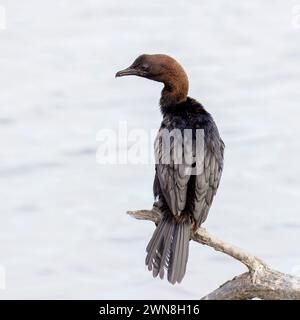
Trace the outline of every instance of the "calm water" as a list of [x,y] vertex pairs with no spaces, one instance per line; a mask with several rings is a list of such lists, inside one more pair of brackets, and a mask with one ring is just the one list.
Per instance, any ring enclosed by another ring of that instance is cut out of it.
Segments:
[[126,216],[126,209],[151,208],[153,165],[121,165],[101,166],[96,162],[97,132],[104,127],[116,128],[120,120],[127,121],[130,128],[157,128],[161,120],[158,104],[161,85],[139,78],[114,79],[114,72],[129,65],[139,53],[166,53],[174,56],[183,64],[190,77],[190,95],[200,100],[214,116],[226,145],[226,162],[222,183],[205,226],[213,233],[254,253],[282,271],[292,272],[300,266],[300,171],[299,128],[300,106],[300,30],[293,27],[293,7],[300,2],[283,0],[242,2],[232,1],[140,1],[58,0],[38,1],[2,0],[0,4],[6,7],[7,29],[0,31],[0,154],[0,263],[6,271],[6,290],[0,290],[0,298],[147,298],[191,299],[200,297],[245,269],[239,263],[206,247],[192,243],[187,274],[182,284],[175,287],[153,278],[144,265],[145,248],[154,228],[153,224],[133,220]]

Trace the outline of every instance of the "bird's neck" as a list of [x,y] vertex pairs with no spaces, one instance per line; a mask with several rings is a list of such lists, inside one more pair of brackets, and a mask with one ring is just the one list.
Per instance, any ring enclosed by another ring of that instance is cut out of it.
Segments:
[[163,108],[169,105],[182,103],[182,102],[186,101],[188,94],[189,85],[188,78],[185,72],[181,72],[181,73],[170,76],[164,81],[164,87],[161,94],[160,105]]

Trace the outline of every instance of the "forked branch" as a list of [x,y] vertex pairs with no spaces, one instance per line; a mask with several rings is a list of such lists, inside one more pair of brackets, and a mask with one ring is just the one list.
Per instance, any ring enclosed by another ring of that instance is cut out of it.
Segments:
[[[206,229],[201,227],[192,232],[191,238],[198,243],[209,246],[232,257],[245,265],[248,269],[248,271],[228,281],[212,292],[202,298],[209,300],[238,300],[258,298],[267,300],[280,299],[300,299],[300,278],[298,277],[282,273],[273,269],[260,259],[253,255],[214,236],[208,233]],[[161,214],[155,207],[151,210],[128,211],[128,215],[140,220],[148,220],[158,224],[161,218]]]

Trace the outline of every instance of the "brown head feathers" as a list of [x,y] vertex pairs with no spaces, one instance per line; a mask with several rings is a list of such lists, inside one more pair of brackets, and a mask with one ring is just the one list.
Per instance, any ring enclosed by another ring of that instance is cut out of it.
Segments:
[[173,104],[177,104],[186,101],[189,87],[188,77],[181,65],[173,58],[167,55],[161,54],[143,54],[136,59],[131,66],[121,71],[117,72],[116,77],[131,75],[134,75],[147,78],[156,81],[164,83],[164,87],[162,91],[160,102],[161,107],[167,106]]

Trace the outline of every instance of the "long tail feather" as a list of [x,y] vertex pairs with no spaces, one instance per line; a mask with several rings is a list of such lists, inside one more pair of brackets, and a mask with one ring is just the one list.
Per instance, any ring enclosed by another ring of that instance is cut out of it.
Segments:
[[161,279],[164,277],[164,270],[167,270],[168,280],[173,284],[181,282],[185,274],[188,257],[191,225],[189,219],[178,222],[172,215],[165,215],[158,225],[146,249],[147,253],[145,262],[150,272],[152,270],[154,278],[159,275]]

